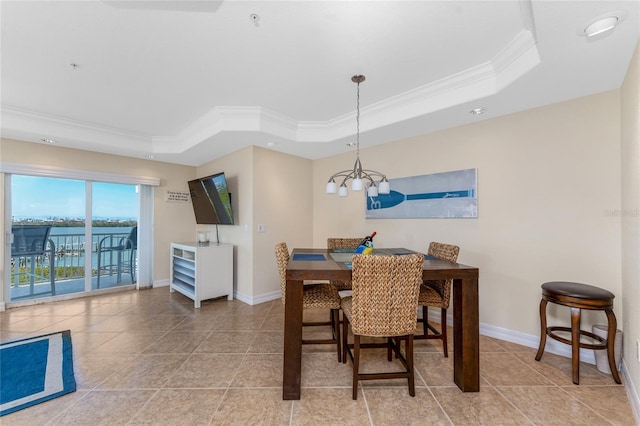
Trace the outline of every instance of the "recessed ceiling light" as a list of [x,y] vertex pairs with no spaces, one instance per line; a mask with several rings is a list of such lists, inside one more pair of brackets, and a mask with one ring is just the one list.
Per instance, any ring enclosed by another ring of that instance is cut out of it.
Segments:
[[156,157],[152,154],[147,154],[146,153],[145,158],[149,159],[153,159]]
[[273,147],[279,144],[275,142],[268,142],[267,145],[269,147]]
[[589,20],[585,22],[576,29],[576,35],[584,37],[588,40],[596,40],[608,35],[613,32],[615,28],[621,24],[628,17],[628,11],[621,9],[607,12],[593,17]]
[[55,144],[55,141],[51,139],[46,138],[42,138],[41,141],[42,141],[49,144]]
[[617,16],[607,16],[596,21],[587,26],[584,30],[584,32],[587,37],[591,37],[611,31],[618,25],[619,19]]
[[486,108],[482,108],[483,107],[479,108],[475,108],[468,112],[473,115],[480,115],[486,112]]

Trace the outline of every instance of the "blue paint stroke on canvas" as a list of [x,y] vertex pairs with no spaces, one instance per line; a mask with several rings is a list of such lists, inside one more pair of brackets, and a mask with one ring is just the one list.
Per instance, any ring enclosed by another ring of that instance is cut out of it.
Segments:
[[376,197],[366,197],[366,218],[477,218],[477,176],[476,169],[461,170],[390,180],[392,191],[388,194],[381,194]]

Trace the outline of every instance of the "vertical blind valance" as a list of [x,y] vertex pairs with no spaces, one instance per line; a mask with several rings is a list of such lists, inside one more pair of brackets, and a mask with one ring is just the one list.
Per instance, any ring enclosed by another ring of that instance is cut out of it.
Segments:
[[83,170],[63,168],[48,166],[27,164],[0,162],[0,173],[18,174],[35,176],[74,179],[92,181],[137,185],[160,186],[160,178],[130,175]]

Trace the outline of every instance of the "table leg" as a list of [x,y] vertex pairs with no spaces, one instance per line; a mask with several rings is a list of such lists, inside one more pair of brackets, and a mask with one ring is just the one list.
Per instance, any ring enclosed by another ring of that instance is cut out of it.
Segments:
[[301,375],[302,337],[302,329],[303,311],[302,307],[303,291],[303,281],[299,281],[287,280],[286,286],[285,303],[284,340],[283,392],[283,400],[300,400]]
[[454,345],[454,382],[464,392],[476,392],[480,391],[479,356],[479,311],[478,288],[478,279],[453,279]]

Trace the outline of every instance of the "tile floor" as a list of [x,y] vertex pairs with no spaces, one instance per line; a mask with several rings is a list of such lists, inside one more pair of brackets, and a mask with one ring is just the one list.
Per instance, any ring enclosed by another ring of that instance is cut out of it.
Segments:
[[[581,386],[572,385],[570,360],[546,352],[540,363],[533,360],[536,350],[487,337],[481,337],[481,392],[463,394],[452,382],[452,357],[443,358],[440,344],[435,341],[416,342],[416,397],[409,397],[405,380],[364,382],[357,401],[351,400],[351,363],[339,364],[332,345],[307,346],[303,347],[302,398],[298,401],[283,401],[281,397],[283,308],[279,300],[254,306],[224,299],[204,302],[201,309],[194,309],[191,301],[178,293],[169,294],[168,286],[151,290],[130,291],[10,309],[0,314],[1,340],[5,341],[67,329],[72,331],[77,392],[1,417],[2,425],[211,425],[226,424],[249,425],[352,424],[375,425],[393,424],[456,425],[488,424],[545,425],[634,425],[635,421],[624,388],[589,364],[581,364]],[[368,351],[363,361],[368,368],[389,367],[383,354]],[[309,316],[328,316],[323,312],[310,312]]]

